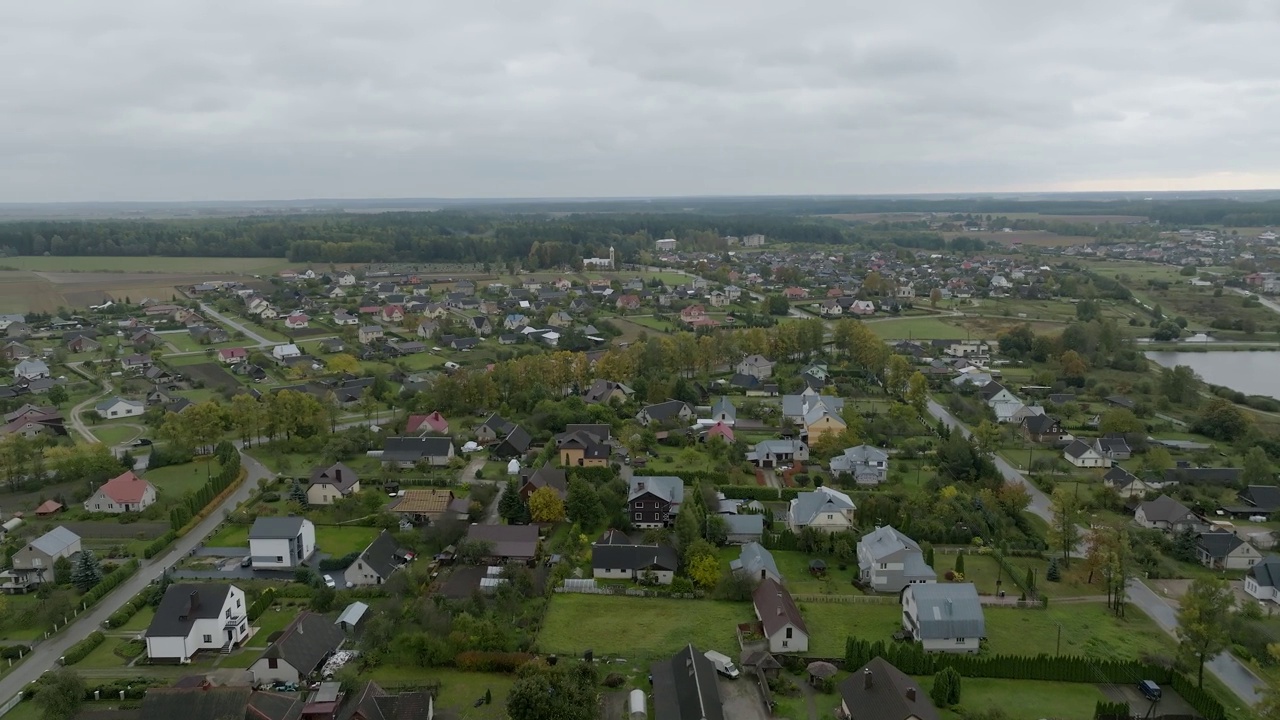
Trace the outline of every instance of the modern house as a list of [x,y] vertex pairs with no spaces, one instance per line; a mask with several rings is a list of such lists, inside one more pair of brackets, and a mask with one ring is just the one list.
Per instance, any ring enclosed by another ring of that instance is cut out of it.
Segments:
[[316,537],[314,524],[310,520],[300,517],[258,517],[250,529],[249,538],[251,562],[254,569],[281,569],[294,568],[304,564],[315,551]]
[[568,425],[565,432],[555,437],[556,446],[561,465],[573,467],[608,467],[612,447],[609,444],[610,430],[608,425]]
[[655,528],[668,527],[674,524],[675,518],[684,499],[684,484],[682,478],[670,476],[634,476],[629,480],[628,511],[633,525],[638,528]]
[[735,373],[752,377],[762,380],[771,378],[775,363],[760,355],[749,355],[739,362],[735,367]]
[[634,394],[634,390],[622,383],[601,379],[596,379],[583,395],[583,400],[588,404],[609,404],[615,402],[625,402]]
[[678,566],[678,557],[673,547],[663,545],[608,544],[592,544],[592,563],[593,577],[597,579],[624,579],[649,584],[671,585]]
[[693,409],[687,403],[677,400],[669,400],[664,402],[646,406],[640,410],[636,417],[637,421],[645,427],[654,426],[685,424],[691,423],[694,419]]
[[360,481],[356,472],[341,462],[328,467],[317,467],[312,470],[306,491],[308,503],[312,505],[331,505],[341,498],[350,496],[360,491]]
[[1250,544],[1231,532],[1204,532],[1197,535],[1196,540],[1197,560],[1207,568],[1218,570],[1231,569],[1249,569],[1262,560],[1262,554]]
[[766,579],[771,579],[779,583],[783,583],[784,579],[777,566],[772,554],[758,542],[750,542],[743,545],[738,559],[731,561],[730,568],[734,573],[743,574],[752,579],[762,581]]
[[344,571],[343,576],[347,587],[374,586],[384,583],[396,569],[412,558],[412,555],[401,549],[390,532],[384,529],[364,550],[356,560]]
[[1134,519],[1141,527],[1152,529],[1158,529],[1173,533],[1189,530],[1196,532],[1204,532],[1208,527],[1208,523],[1196,515],[1185,506],[1168,496],[1162,495],[1155,499],[1141,503],[1135,510]]
[[875,447],[864,444],[845,449],[842,454],[832,458],[829,464],[832,474],[847,474],[852,476],[858,485],[878,485],[886,480],[888,469],[888,455],[885,451]]
[[267,684],[277,682],[300,683],[311,678],[323,661],[341,646],[346,636],[342,629],[329,618],[317,613],[305,611],[295,617],[276,639],[249,668],[256,684]]
[[1268,601],[1280,603],[1280,557],[1272,555],[1250,567],[1245,577],[1244,590],[1251,596],[1261,601]]
[[800,532],[805,526],[828,532],[836,532],[853,528],[856,507],[848,495],[835,489],[823,486],[814,491],[798,493],[797,498],[790,500],[787,522],[789,528],[794,532]]
[[435,466],[446,466],[455,456],[455,448],[451,438],[447,437],[426,436],[424,437],[392,437],[386,439],[380,458],[383,466],[395,465],[403,469],[409,469],[420,464]]
[[940,715],[923,689],[919,684],[881,657],[876,657],[841,682],[836,689],[841,700],[837,715],[843,720],[939,720]]
[[746,460],[761,468],[774,468],[799,462],[803,462],[809,460],[809,446],[799,438],[777,439],[765,440],[758,442],[753,450],[746,453]]
[[152,484],[136,475],[131,470],[103,483],[84,503],[84,509],[89,512],[121,513],[128,512],[140,512],[154,503],[156,499],[156,489]]
[[807,651],[809,638],[806,624],[799,610],[787,589],[775,580],[767,577],[756,586],[752,596],[755,613],[762,626],[763,634],[767,641],[769,651],[773,653],[802,653]]
[[925,583],[909,585],[904,589],[901,600],[903,609],[903,630],[922,644],[925,651],[978,653],[981,638],[985,637],[985,619],[975,586],[971,583]]
[[1074,466],[1080,468],[1110,468],[1111,460],[1099,452],[1096,448],[1082,440],[1076,438],[1063,450],[1063,457]]
[[249,637],[249,626],[244,592],[236,586],[228,584],[173,584],[168,587],[145,634],[147,654],[151,661],[188,663],[197,652],[207,650],[226,652]]
[[877,528],[860,539],[857,549],[860,579],[877,592],[899,592],[909,585],[935,582],[937,577],[933,568],[926,564],[921,548],[916,542],[890,526]]
[[69,559],[81,551],[81,538],[70,530],[62,526],[57,526],[13,553],[11,569],[0,572],[0,589],[11,594],[20,592],[24,593],[43,583],[55,583],[66,578],[58,578],[54,566],[57,560],[64,557]]
[[95,405],[95,410],[103,419],[111,419],[141,416],[147,408],[143,402],[125,399],[117,396],[100,402]]
[[649,670],[652,688],[653,720],[726,720],[714,664],[690,643],[671,658],[652,663]]

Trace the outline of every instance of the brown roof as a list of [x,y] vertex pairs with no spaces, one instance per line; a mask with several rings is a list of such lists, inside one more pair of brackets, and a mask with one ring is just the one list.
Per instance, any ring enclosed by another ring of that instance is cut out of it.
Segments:
[[538,537],[538,528],[533,525],[484,525],[472,524],[467,532],[467,540],[491,543],[493,547],[493,555],[502,558],[532,558],[536,556]]
[[64,506],[56,501],[52,500],[47,500],[35,510],[37,515],[43,515],[55,513],[61,511]]
[[913,717],[922,720],[938,720],[939,714],[920,686],[913,680],[882,658],[877,656],[838,685],[838,691],[845,705],[850,709],[857,708],[859,720],[906,720]]
[[790,623],[802,632],[808,633],[803,617],[787,589],[771,578],[765,578],[757,587],[753,594],[753,603],[767,636],[771,636],[778,630]]
[[420,488],[404,490],[404,495],[397,500],[390,508],[391,512],[422,514],[443,514],[447,510],[450,503],[454,498],[452,491],[438,488]]

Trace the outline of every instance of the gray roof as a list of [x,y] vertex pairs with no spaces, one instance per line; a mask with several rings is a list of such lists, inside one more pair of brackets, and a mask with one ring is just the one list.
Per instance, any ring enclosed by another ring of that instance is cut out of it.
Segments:
[[302,530],[304,518],[298,517],[258,517],[252,526],[249,535],[249,539],[286,539],[295,538]]
[[793,454],[800,451],[804,447],[804,443],[797,439],[771,439],[758,442],[755,447],[755,451],[756,457],[763,457],[768,454]]
[[746,534],[759,535],[763,532],[764,526],[764,519],[762,515],[754,514],[736,514],[722,516],[728,527],[728,535],[742,535]]
[[715,668],[705,656],[690,644],[676,654],[671,659],[652,663],[650,670],[652,680],[654,716],[657,720],[725,720]]
[[878,448],[865,444],[845,449],[842,454],[832,458],[829,464],[830,468],[833,472],[851,471],[855,466],[869,466],[876,463],[888,464],[888,453]]
[[1188,508],[1170,497],[1162,494],[1154,500],[1145,502],[1139,505],[1138,509],[1142,511],[1146,519],[1151,522],[1161,521],[1166,522],[1172,522],[1182,519],[1190,512]]
[[646,493],[651,493],[673,504],[679,504],[683,502],[684,490],[684,484],[681,478],[670,476],[633,476],[630,481],[628,501]]
[[[838,692],[845,705],[851,708],[859,708],[859,720],[938,720],[939,714],[922,688],[913,680],[881,657],[875,657],[860,669],[855,671],[838,685]],[[913,690],[914,699],[908,698],[908,690]],[[867,683],[869,673],[871,682]]]
[[857,509],[849,496],[841,492],[824,486],[819,488],[815,491],[799,493],[795,499],[791,501],[791,511],[793,522],[800,525],[807,525],[823,510],[838,511]]
[[345,638],[344,632],[325,616],[317,613],[304,611],[289,624],[278,639],[264,651],[260,658],[275,658],[282,659],[303,676],[308,675],[332,652],[340,646]]
[[795,418],[803,417],[810,409],[817,405],[823,405],[834,415],[839,415],[844,409],[844,398],[821,395],[784,395],[782,399],[782,407],[784,416]]
[[358,557],[385,581],[401,563],[398,556],[400,548],[394,538],[389,531],[383,530]]
[[1247,574],[1255,579],[1259,586],[1264,587],[1280,587],[1280,556],[1271,555],[1265,558],[1264,560],[1250,568]]
[[675,550],[671,546],[657,545],[600,544],[592,546],[592,568],[617,569],[632,571],[648,570],[675,571],[678,565],[678,559]]
[[208,583],[210,584],[173,584],[168,587],[145,634],[149,637],[186,637],[197,620],[219,617],[232,585]]
[[1202,550],[1212,558],[1219,559],[1227,557],[1239,547],[1246,543],[1232,532],[1210,532],[1197,535],[1197,547]]
[[339,616],[334,624],[342,624],[355,625],[359,623],[369,609],[368,605],[360,601],[355,601],[348,606]]
[[386,439],[381,460],[389,462],[417,462],[425,458],[448,456],[453,441],[447,437],[426,436],[424,437],[391,437]]
[[915,541],[901,533],[891,526],[882,526],[863,536],[859,542],[859,549],[866,548],[872,558],[885,558],[903,550],[909,549],[918,553],[922,550]]
[[976,589],[972,583],[926,583],[909,585],[907,589],[915,601],[917,608],[918,633],[921,639],[935,639],[985,637],[985,620]]
[[1078,439],[1071,442],[1065,449],[1065,453],[1075,458],[1079,458],[1090,452],[1096,452],[1092,446]]
[[713,417],[723,414],[731,420],[736,420],[736,408],[730,399],[726,396],[722,396],[711,408],[711,413]]
[[57,556],[72,545],[80,541],[80,536],[63,526],[58,526],[31,542],[30,546],[49,556]]
[[100,412],[108,410],[116,404],[121,403],[131,406],[137,407],[141,407],[144,403],[137,401],[123,398],[116,396],[100,402],[95,405],[95,409]]
[[757,576],[761,570],[766,570],[781,580],[785,580],[779,571],[771,553],[758,542],[748,542],[742,546],[739,558],[735,563],[750,576]]

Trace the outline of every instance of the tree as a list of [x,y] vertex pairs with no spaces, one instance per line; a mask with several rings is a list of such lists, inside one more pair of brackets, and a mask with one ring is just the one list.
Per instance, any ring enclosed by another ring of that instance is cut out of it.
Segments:
[[520,669],[519,677],[508,694],[506,709],[511,720],[594,720],[598,707],[596,687],[599,680],[593,666],[584,664],[574,665],[562,664],[551,667],[538,663],[528,663]]
[[718,514],[708,515],[705,522],[706,526],[705,539],[709,542],[717,546],[722,546],[726,544],[728,540],[729,525],[726,519],[722,516]]
[[1171,402],[1178,404],[1192,404],[1197,401],[1203,385],[1202,381],[1190,366],[1179,365],[1172,368],[1161,369],[1159,385],[1160,393]]
[[309,507],[307,492],[296,477],[293,481],[290,492],[290,500],[297,503],[303,507]]
[[1250,417],[1228,400],[1215,396],[1204,407],[1192,425],[1192,430],[1218,440],[1232,442],[1244,436],[1252,424]]
[[1230,640],[1230,616],[1234,600],[1232,592],[1225,578],[1203,577],[1193,581],[1180,603],[1177,634],[1180,642],[1179,651],[1182,659],[1189,664],[1194,663],[1197,668],[1198,687],[1203,687],[1204,663],[1227,647]]
[[358,360],[352,355],[345,353],[338,353],[327,358],[325,363],[330,371],[337,373],[357,374],[360,370],[360,366]]
[[1099,429],[1104,433],[1126,434],[1146,432],[1145,424],[1130,410],[1126,408],[1116,408],[1107,411],[1100,417]]
[[906,401],[918,414],[922,414],[927,410],[928,392],[928,382],[924,375],[917,370],[910,378],[906,394]]
[[103,574],[101,566],[92,550],[83,549],[71,573],[71,581],[82,594],[101,581]]
[[521,496],[518,489],[518,484],[514,479],[507,483],[506,488],[499,501],[498,511],[500,516],[509,524],[528,524],[531,519],[530,509]]
[[955,572],[959,574],[963,574],[965,566],[964,561],[964,553],[958,553],[954,564],[954,568]]
[[1244,485],[1274,485],[1275,477],[1274,469],[1265,451],[1261,447],[1255,446],[1248,450],[1244,457],[1241,479]]
[[1198,554],[1197,543],[1197,538],[1193,529],[1189,528],[1185,528],[1174,535],[1171,555],[1176,559],[1186,562],[1196,562]]
[[1081,355],[1074,350],[1067,350],[1060,355],[1059,359],[1060,371],[1062,376],[1067,379],[1078,380],[1082,380],[1087,372],[1088,368],[1087,364]]
[[1052,521],[1051,525],[1055,540],[1062,553],[1063,562],[1068,568],[1070,565],[1070,553],[1074,550],[1079,538],[1080,529],[1079,524],[1081,513],[1081,505],[1075,494],[1064,487],[1058,487],[1052,494],[1051,501]]
[[974,430],[973,434],[977,447],[979,451],[988,455],[992,454],[998,449],[1001,437],[1001,431],[998,425],[984,419]]
[[538,523],[556,523],[564,520],[566,515],[565,503],[553,488],[545,486],[534,491],[529,498],[529,509],[532,520]]
[[1057,582],[1061,579],[1059,566],[1056,556],[1055,558],[1051,558],[1046,573],[1046,580],[1053,582]]
[[956,704],[960,701],[961,677],[953,667],[946,667],[935,675],[933,685],[931,689],[930,696],[936,706],[943,707],[948,707]]
[[768,295],[765,301],[765,307],[767,312],[771,315],[784,316],[789,314],[791,309],[790,304],[785,297],[779,294]]
[[930,293],[930,306],[936,309],[942,298],[942,291],[938,288],[933,288]]
[[700,587],[707,589],[714,587],[720,579],[719,563],[714,555],[699,554],[688,563],[687,573],[690,579]]
[[604,520],[606,512],[602,502],[594,486],[582,478],[575,478],[569,482],[566,504],[566,512],[569,518],[584,530],[590,531],[596,529]]
[[1147,470],[1157,474],[1163,474],[1165,470],[1171,468],[1174,464],[1170,453],[1163,446],[1155,446],[1148,448],[1143,458],[1142,464]]
[[901,400],[905,399],[913,369],[910,361],[903,355],[895,354],[889,357],[885,375],[884,386],[886,393],[896,399]]
[[61,385],[55,385],[47,391],[47,398],[50,403],[55,406],[60,406],[68,401],[68,394],[65,388]]
[[42,676],[38,681],[38,690],[32,700],[33,704],[38,708],[42,720],[70,720],[76,716],[85,699],[86,687],[84,680],[74,671],[64,666]]

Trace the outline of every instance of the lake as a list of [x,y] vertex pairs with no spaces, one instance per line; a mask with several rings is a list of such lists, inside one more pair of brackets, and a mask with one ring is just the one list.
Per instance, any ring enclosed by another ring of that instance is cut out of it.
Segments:
[[1147,358],[1164,367],[1183,365],[1190,367],[1208,383],[1227,387],[1246,394],[1264,395],[1280,399],[1280,373],[1275,372],[1280,365],[1280,351],[1236,352],[1227,351],[1207,352],[1152,351],[1146,353]]

